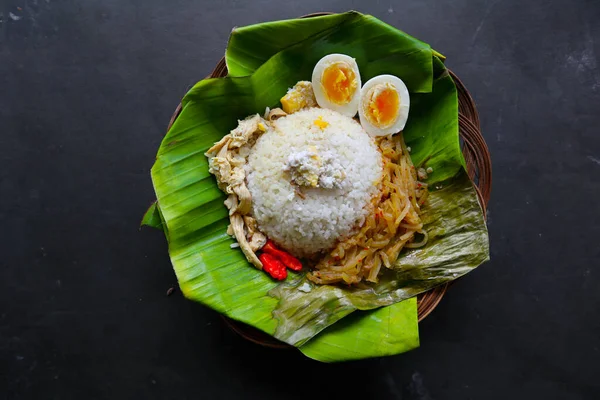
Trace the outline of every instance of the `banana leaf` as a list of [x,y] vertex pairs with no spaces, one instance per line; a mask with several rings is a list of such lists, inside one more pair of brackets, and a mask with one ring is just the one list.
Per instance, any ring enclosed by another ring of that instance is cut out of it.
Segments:
[[324,362],[337,362],[393,355],[413,349],[419,346],[417,311],[417,299],[414,297],[389,306],[367,311],[356,311],[323,331],[305,344],[299,348],[302,353],[313,359]]
[[335,28],[361,14],[350,12],[325,16],[314,17],[307,19],[293,19],[268,22],[242,27],[237,27],[232,30],[226,50],[225,57],[229,75],[237,77],[250,75],[272,56],[288,47],[297,44],[331,29]]
[[[313,359],[325,362],[335,362],[398,354],[410,350],[419,346],[419,340],[417,314],[417,300],[415,296],[406,300],[381,308],[368,311],[357,311],[321,333],[299,348],[303,353]],[[162,218],[158,204],[154,201],[144,215],[141,225],[163,230]]]
[[[389,306],[367,311],[357,311],[330,327],[326,329],[304,345],[300,347],[301,352],[311,358],[324,362],[337,362],[398,354],[419,347],[418,321],[417,316],[417,298],[413,297]],[[141,225],[163,230],[162,219],[158,205],[155,201],[144,215]]]
[[143,217],[140,226],[146,226],[154,228],[161,230],[163,229],[162,218],[161,220],[160,210],[156,201],[153,202],[145,213]]
[[[420,41],[372,16],[352,11],[346,13],[303,19],[296,19],[259,24],[241,28],[235,28],[230,35],[225,57],[229,76],[237,77],[250,75],[269,59],[285,50],[290,62],[304,62],[313,67],[318,60],[325,55],[332,53],[331,49],[356,58],[361,69],[361,75],[365,81],[376,75],[389,73],[389,68],[393,65],[395,74],[403,80],[411,92],[430,92],[432,84],[431,64],[433,52],[428,44]],[[295,51],[288,51],[293,46]],[[310,74],[303,79],[310,79]],[[360,43],[355,42],[360,38]]]
[[[248,323],[288,343],[297,346],[310,357],[330,361],[394,354],[418,346],[414,301],[399,302],[470,271],[488,258],[487,232],[474,190],[466,175],[458,141],[456,88],[450,77],[443,73],[444,67],[427,46],[429,61],[408,67],[389,54],[399,36],[382,23],[366,25],[379,32],[367,36],[358,28],[360,19],[372,21],[373,17],[352,14],[351,24],[325,25],[324,33],[314,33],[303,41],[285,47],[248,76],[204,80],[193,87],[183,100],[183,111],[162,142],[151,173],[159,205],[151,214],[158,213],[169,242],[169,251],[183,294],[235,319]],[[228,222],[223,195],[208,172],[205,150],[235,126],[238,119],[277,105],[280,97],[296,81],[309,78],[316,60],[329,52],[348,52],[352,48],[365,80],[378,73],[389,73],[414,79],[413,90],[425,92],[429,81],[431,93],[414,93],[405,138],[412,150],[415,163],[425,160],[435,169],[430,181],[434,190],[423,217],[431,238],[426,248],[407,252],[396,262],[396,269],[388,272],[375,287],[348,288],[331,286],[314,287],[301,276],[291,276],[284,284],[278,284],[250,266],[239,250],[229,248],[233,241],[225,233]],[[338,321],[356,310],[366,310],[393,304],[393,306],[354,314],[342,321]],[[384,43],[378,56],[373,53],[374,39]],[[424,53],[423,44],[415,43],[412,54]],[[369,67],[370,63],[387,59],[391,63],[379,62],[377,68]],[[413,324],[406,322],[411,315]]]

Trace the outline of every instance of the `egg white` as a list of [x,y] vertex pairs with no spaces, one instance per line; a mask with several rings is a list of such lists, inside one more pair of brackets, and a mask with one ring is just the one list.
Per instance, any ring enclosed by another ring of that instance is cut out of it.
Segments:
[[[313,70],[312,79],[312,83],[313,89],[317,103],[322,108],[326,108],[340,113],[346,116],[354,117],[358,111],[361,89],[361,81],[359,68],[354,58],[343,54],[329,54],[318,61]],[[356,85],[356,89],[352,97],[348,103],[344,104],[338,104],[329,100],[321,83],[322,77],[324,72],[327,67],[336,62],[344,62],[348,64],[355,74]]]
[[[408,89],[401,79],[392,75],[380,75],[371,79],[365,83],[361,90],[358,110],[361,124],[367,133],[373,136],[386,136],[391,134],[395,134],[403,130],[408,119],[410,104],[410,99]],[[387,84],[392,85],[399,97],[400,104],[395,120],[391,125],[386,127],[378,126],[371,122],[366,116],[364,111],[369,99],[369,92],[378,85],[384,85]]]

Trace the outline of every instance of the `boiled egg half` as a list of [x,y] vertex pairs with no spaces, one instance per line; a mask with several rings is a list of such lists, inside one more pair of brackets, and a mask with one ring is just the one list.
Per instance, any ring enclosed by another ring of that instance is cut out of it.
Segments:
[[372,136],[385,136],[397,133],[404,129],[409,113],[410,102],[408,89],[402,80],[395,76],[389,75],[380,75],[371,79],[365,83],[361,90],[359,106],[359,114],[361,124],[367,133]]
[[320,107],[330,109],[350,117],[354,117],[357,113],[361,89],[361,80],[358,66],[354,58],[343,54],[331,54],[322,58],[316,65],[313,71],[312,78],[312,84],[316,100]]

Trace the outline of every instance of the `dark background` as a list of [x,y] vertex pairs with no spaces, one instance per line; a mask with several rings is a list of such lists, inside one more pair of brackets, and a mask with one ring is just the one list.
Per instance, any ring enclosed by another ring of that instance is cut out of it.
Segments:
[[[0,355],[0,398],[255,398],[259,399],[324,398],[333,389],[339,398],[418,399],[600,399],[600,243],[600,2],[591,0],[387,1],[303,1],[295,4],[275,1],[43,0],[0,0]],[[493,156],[494,179],[489,221],[492,260],[456,283],[433,314],[421,324],[421,348],[395,357],[334,365],[314,363],[297,352],[265,349],[241,339],[225,327],[216,313],[185,300],[177,290],[168,298],[165,291],[176,283],[161,232],[137,229],[142,213],[154,198],[149,171],[171,113],[188,87],[209,73],[223,53],[231,27],[322,11],[344,11],[351,8],[370,13],[431,44],[448,57],[447,63],[464,81],[479,106],[483,132]]]

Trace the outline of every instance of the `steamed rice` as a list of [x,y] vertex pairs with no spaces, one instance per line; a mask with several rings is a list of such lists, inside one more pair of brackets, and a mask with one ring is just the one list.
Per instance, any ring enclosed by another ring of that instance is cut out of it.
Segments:
[[[259,138],[250,153],[246,167],[248,189],[252,196],[253,214],[262,232],[291,253],[298,256],[309,256],[331,248],[339,241],[349,237],[355,228],[361,225],[370,210],[371,200],[379,189],[382,173],[382,157],[374,141],[363,129],[359,123],[334,111],[317,108],[310,108],[276,120],[271,128]],[[298,188],[290,182],[290,177],[286,169],[286,164],[291,155],[306,151],[314,151],[315,147],[318,154],[326,154],[342,167],[345,177],[333,187],[302,187],[302,197],[297,192]],[[325,127],[314,123],[321,118],[329,124]]]

